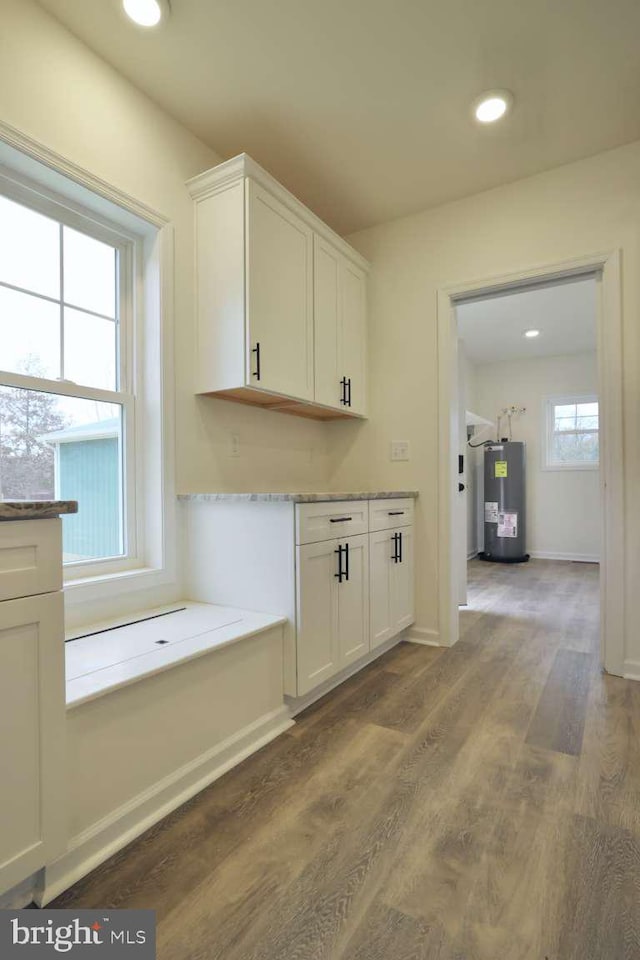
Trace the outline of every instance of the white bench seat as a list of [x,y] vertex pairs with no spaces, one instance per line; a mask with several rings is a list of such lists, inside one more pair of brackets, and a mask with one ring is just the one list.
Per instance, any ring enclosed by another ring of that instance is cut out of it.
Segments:
[[66,661],[66,690],[67,708],[71,708],[185,662],[259,634],[285,622],[284,618],[220,605],[180,601],[170,606],[141,612],[129,618],[134,622],[109,627],[104,623],[85,627],[68,636],[65,647]]

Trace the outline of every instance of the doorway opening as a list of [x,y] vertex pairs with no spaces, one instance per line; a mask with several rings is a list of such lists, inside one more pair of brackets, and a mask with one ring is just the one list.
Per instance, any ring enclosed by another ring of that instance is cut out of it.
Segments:
[[442,643],[453,644],[460,635],[459,610],[474,610],[488,589],[507,590],[510,584],[538,583],[539,596],[524,592],[531,602],[544,603],[545,584],[558,584],[565,576],[567,596],[583,580],[589,582],[599,611],[600,655],[608,672],[624,673],[622,475],[621,319],[619,254],[615,252],[500,278],[461,284],[439,291],[438,304],[440,431],[440,632]]
[[[541,581],[541,590],[549,591],[548,577],[560,584],[576,580],[571,564],[595,564],[595,570],[581,572],[597,596],[597,567],[600,558],[599,417],[596,322],[597,304],[597,274],[593,274],[462,299],[454,305],[457,320],[459,477],[456,504],[459,528],[459,606],[470,611],[485,604],[485,593],[504,583]],[[499,565],[516,564],[519,568],[508,573]],[[496,567],[488,570],[481,561]]]

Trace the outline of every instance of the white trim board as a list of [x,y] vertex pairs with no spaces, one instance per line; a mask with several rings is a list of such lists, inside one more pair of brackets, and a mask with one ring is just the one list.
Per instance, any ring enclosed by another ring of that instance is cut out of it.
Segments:
[[286,707],[282,706],[258,719],[156,783],[72,839],[65,854],[45,869],[42,889],[38,890],[34,898],[38,906],[44,906],[158,822],[241,762],[295,724]]
[[632,660],[625,660],[623,672],[623,678],[636,681],[640,681],[640,661]]
[[440,646],[442,645],[438,631],[433,629],[410,626],[406,632],[404,639],[409,642],[429,646]]
[[600,559],[599,555],[581,554],[558,552],[536,551],[530,553],[531,559],[555,560],[576,562],[593,563],[600,564]]
[[598,296],[597,339],[599,394],[601,404],[600,499],[602,515],[600,597],[601,633],[601,657],[607,672],[623,676],[626,623],[624,586],[625,580],[624,477],[620,466],[623,462],[622,321],[621,251],[617,249],[560,262],[535,266],[507,274],[448,285],[437,290],[437,309],[439,440],[438,475],[438,553],[440,577],[438,590],[439,630],[443,645],[453,645],[459,637],[459,628],[455,544],[456,540],[456,517],[453,498],[457,482],[457,444],[452,442],[457,426],[457,340],[456,303],[475,295],[495,293],[575,276],[592,275],[596,276]]

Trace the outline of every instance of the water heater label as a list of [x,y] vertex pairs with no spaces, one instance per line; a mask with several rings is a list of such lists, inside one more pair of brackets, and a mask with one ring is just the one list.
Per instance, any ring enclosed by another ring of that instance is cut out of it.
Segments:
[[498,516],[497,536],[504,538],[517,538],[518,514],[516,513],[500,513]]
[[484,506],[485,510],[484,520],[488,523],[498,523],[498,502],[488,502],[486,501]]
[[501,461],[497,460],[495,463],[495,478],[507,478],[508,474],[508,465],[507,461]]

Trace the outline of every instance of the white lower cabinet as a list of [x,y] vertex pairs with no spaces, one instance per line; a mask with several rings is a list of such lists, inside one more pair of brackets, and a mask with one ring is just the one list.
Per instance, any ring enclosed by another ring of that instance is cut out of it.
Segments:
[[[376,649],[397,636],[414,621],[413,498],[401,497],[370,500],[320,500],[311,502],[194,500],[185,504],[184,570],[186,596],[192,600],[243,607],[286,617],[283,664],[285,694],[294,699],[303,697],[333,678],[357,668]],[[230,549],[220,549],[221,544],[232,545]]]
[[363,535],[297,546],[297,696],[305,694],[366,653],[369,648],[369,564],[368,535]]
[[414,618],[414,569],[413,526],[382,530],[370,533],[370,571],[371,649],[375,649],[410,625]]
[[[58,856],[65,847],[65,724],[63,592],[52,593],[0,602],[0,680],[3,721],[0,736],[0,769],[2,773],[2,789],[0,793],[0,893],[5,892]],[[54,521],[37,520],[42,524]]]

